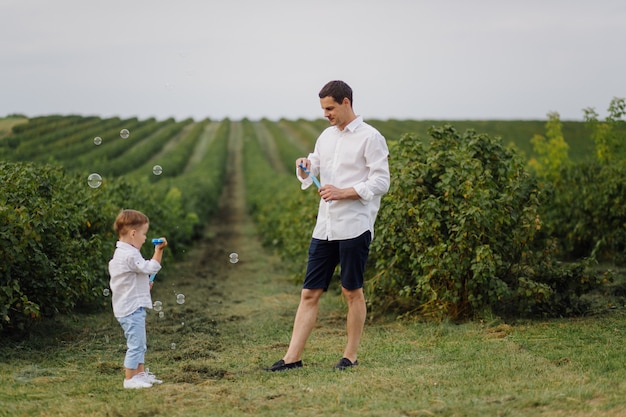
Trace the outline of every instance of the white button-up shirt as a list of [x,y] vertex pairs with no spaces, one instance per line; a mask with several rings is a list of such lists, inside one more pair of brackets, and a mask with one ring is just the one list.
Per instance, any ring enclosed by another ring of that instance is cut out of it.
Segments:
[[[310,174],[319,177],[321,184],[331,184],[339,188],[353,187],[361,199],[354,200],[339,200],[327,202],[320,198],[317,220],[313,233],[313,238],[324,240],[342,240],[354,238],[369,230],[373,238],[375,221],[380,205],[381,196],[388,191],[390,184],[390,175],[388,163],[389,152],[385,139],[375,128],[364,122],[362,117],[358,116],[342,130],[332,126],[324,130],[318,138],[313,152],[307,156],[311,163]],[[303,180],[296,167],[296,174],[301,183],[301,188],[306,189],[312,185],[311,175]]]
[[119,318],[127,316],[131,314],[141,307],[148,308],[152,308],[152,302],[150,292],[150,288],[149,275],[157,273],[161,268],[160,263],[154,259],[146,260],[138,249],[127,243],[119,241],[116,244],[116,249],[112,258],[109,263],[110,285],[112,296],[112,304],[114,315]]

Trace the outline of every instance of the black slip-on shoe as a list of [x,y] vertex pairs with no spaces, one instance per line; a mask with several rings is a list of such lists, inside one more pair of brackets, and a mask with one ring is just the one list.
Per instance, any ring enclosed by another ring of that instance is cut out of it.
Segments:
[[334,369],[343,371],[343,370],[357,366],[358,366],[358,360],[357,360],[353,363],[348,359],[344,357],[334,366]]
[[273,364],[270,368],[265,368],[266,371],[275,372],[277,372],[289,370],[291,369],[302,368],[303,365],[301,360],[296,362],[290,363],[289,364],[285,363],[283,359],[281,359]]

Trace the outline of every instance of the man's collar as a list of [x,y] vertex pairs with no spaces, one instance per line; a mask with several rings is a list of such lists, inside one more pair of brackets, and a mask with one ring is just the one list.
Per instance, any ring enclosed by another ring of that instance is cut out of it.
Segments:
[[359,125],[363,123],[363,117],[361,116],[357,116],[344,128],[344,132],[346,129],[352,133],[356,130]]

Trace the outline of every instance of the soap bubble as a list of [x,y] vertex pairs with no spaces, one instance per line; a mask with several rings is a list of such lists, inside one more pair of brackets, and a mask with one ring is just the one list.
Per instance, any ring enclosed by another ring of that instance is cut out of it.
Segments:
[[162,302],[160,301],[155,301],[153,305],[153,309],[158,312],[160,312],[162,309]]
[[162,167],[159,165],[154,165],[152,169],[153,174],[159,176],[157,175],[161,175],[163,171]]
[[110,295],[110,290],[108,288],[104,288],[106,289],[103,289],[103,296],[105,296],[105,297]]
[[122,129],[120,132],[120,137],[124,139],[128,138],[130,134],[128,129]]
[[239,261],[237,253],[231,253],[229,256],[230,262],[234,264],[238,262]]
[[176,349],[176,343],[171,343],[171,349],[174,350]]
[[164,313],[165,312],[161,311],[159,313],[159,318],[163,318],[164,317]]
[[101,186],[102,182],[102,178],[99,174],[95,173],[93,173],[88,176],[88,185],[92,188],[97,188]]
[[102,141],[102,138],[98,136],[94,138],[93,141],[95,145],[101,145]]
[[178,294],[177,297],[177,303],[180,304],[184,304],[185,300],[185,296],[182,294]]

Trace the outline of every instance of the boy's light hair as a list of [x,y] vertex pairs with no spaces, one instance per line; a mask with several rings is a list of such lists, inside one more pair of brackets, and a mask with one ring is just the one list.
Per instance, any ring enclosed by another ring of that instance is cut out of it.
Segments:
[[149,223],[149,218],[144,214],[139,211],[130,209],[122,209],[116,218],[113,226],[116,233],[121,236],[127,233],[132,229],[136,229],[148,223]]

